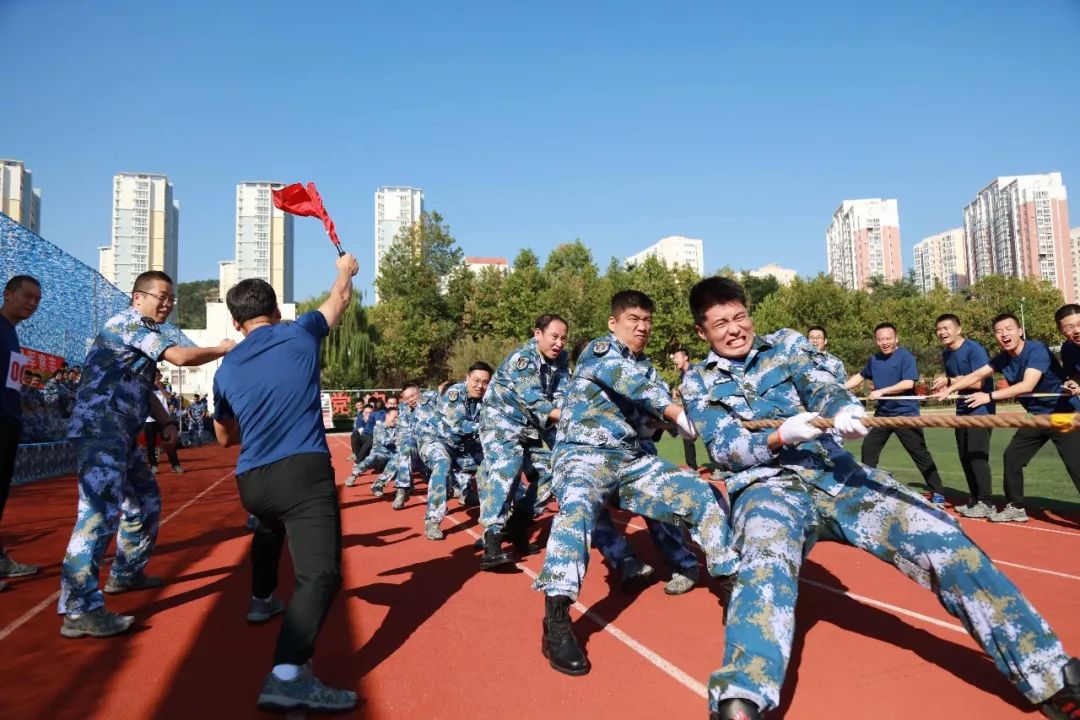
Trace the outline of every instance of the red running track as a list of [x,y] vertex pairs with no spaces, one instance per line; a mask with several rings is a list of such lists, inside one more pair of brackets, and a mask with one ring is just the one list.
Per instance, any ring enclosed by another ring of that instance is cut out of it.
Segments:
[[[416,495],[402,512],[391,511],[389,497],[373,499],[367,475],[355,489],[341,488],[344,541],[344,586],[320,639],[314,665],[324,681],[357,689],[364,703],[351,717],[380,718],[705,718],[704,683],[723,655],[723,591],[709,584],[681,597],[667,597],[658,582],[633,598],[622,594],[596,555],[580,601],[590,614],[575,621],[595,669],[586,677],[570,678],[551,671],[539,651],[543,599],[529,587],[541,557],[528,558],[519,574],[478,573],[475,511],[452,506],[445,542],[429,542],[422,536],[424,500]],[[108,598],[109,608],[137,616],[136,632],[122,638],[71,640],[61,639],[55,607],[58,568],[74,519],[76,487],[70,476],[16,488],[5,513],[4,539],[18,559],[43,565],[39,576],[13,581],[0,597],[0,719],[269,718],[255,708],[255,699],[269,665],[280,620],[252,628],[243,619],[249,597],[248,536],[231,472],[236,453],[209,446],[184,452],[185,475],[161,474],[165,521],[150,570],[171,582],[159,590]],[[926,715],[951,718],[1003,718],[1032,716],[1033,711],[932,596],[889,567],[851,548],[823,543],[814,549],[804,569],[796,643],[779,718],[893,718]],[[1059,632],[1070,652],[1080,655],[1080,523],[1049,516],[1019,528],[964,520],[964,528],[999,563]],[[625,517],[640,557],[662,569],[639,519]],[[340,484],[348,470],[346,437],[331,439]],[[287,596],[292,577],[283,573],[282,589]]]

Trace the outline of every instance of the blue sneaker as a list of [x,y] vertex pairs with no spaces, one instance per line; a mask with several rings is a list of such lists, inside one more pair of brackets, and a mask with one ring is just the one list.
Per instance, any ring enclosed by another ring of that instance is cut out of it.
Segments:
[[945,499],[942,494],[938,493],[933,493],[929,502],[936,507],[943,508],[945,507]]

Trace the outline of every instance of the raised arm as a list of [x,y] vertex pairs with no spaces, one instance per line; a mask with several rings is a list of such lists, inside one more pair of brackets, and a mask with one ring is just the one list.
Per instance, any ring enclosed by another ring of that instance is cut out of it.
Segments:
[[335,327],[350,303],[352,292],[352,277],[358,273],[358,262],[352,254],[348,253],[336,258],[337,276],[330,289],[328,299],[319,307],[319,311],[324,317],[329,327]]

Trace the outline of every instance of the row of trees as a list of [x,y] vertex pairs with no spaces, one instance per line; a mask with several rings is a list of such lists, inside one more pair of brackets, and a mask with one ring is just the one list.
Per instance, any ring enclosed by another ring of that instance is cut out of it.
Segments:
[[[675,375],[669,355],[681,346],[700,359],[708,350],[695,331],[687,301],[690,287],[701,278],[690,268],[669,269],[654,258],[628,268],[612,257],[602,273],[590,251],[580,240],[558,246],[542,261],[530,248],[519,251],[508,274],[492,267],[475,274],[462,265],[463,255],[443,218],[436,212],[424,213],[419,223],[401,233],[382,260],[376,282],[380,303],[367,309],[357,295],[342,322],[323,345],[324,387],[396,387],[411,379],[432,385],[448,378],[461,378],[472,361],[484,360],[496,366],[511,349],[530,337],[534,319],[544,312],[556,312],[569,320],[571,344],[606,333],[609,299],[618,290],[633,288],[646,292],[657,302],[649,353],[670,381]],[[803,331],[812,324],[828,328],[831,349],[854,373],[876,349],[872,327],[887,320],[897,326],[901,344],[914,353],[924,376],[940,373],[940,346],[934,333],[934,319],[947,311],[960,317],[967,335],[994,352],[990,318],[1006,311],[1025,316],[1029,337],[1057,344],[1053,312],[1063,301],[1060,291],[1046,282],[1002,277],[986,277],[961,294],[939,288],[922,295],[911,278],[892,284],[875,282],[868,291],[849,291],[822,274],[781,287],[773,277],[757,278],[724,267],[718,272],[737,277],[745,284],[758,333],[765,333],[787,326]],[[300,304],[299,313],[319,306],[325,296]]]

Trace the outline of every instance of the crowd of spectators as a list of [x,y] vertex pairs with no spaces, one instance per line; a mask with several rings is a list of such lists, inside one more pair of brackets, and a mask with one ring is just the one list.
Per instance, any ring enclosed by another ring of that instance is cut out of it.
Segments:
[[66,436],[67,422],[71,415],[75,397],[75,393],[81,374],[80,367],[65,367],[58,370],[46,381],[43,374],[33,370],[28,370],[23,373],[21,396],[23,419],[21,443],[37,443],[61,440]]

